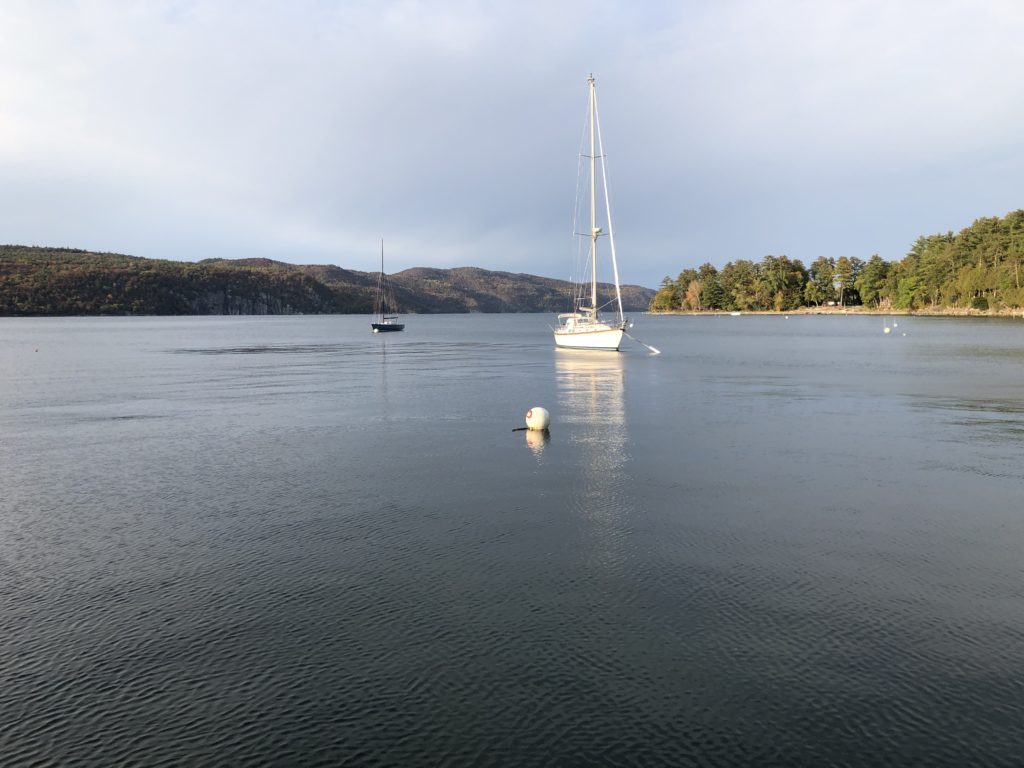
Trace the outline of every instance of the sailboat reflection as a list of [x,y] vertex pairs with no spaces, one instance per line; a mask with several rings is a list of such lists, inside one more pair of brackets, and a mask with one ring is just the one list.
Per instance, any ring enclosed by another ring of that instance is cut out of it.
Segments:
[[380,349],[380,367],[381,381],[379,391],[381,393],[385,414],[390,411],[388,396],[388,380],[387,371],[388,365],[386,337],[382,337]]
[[626,465],[629,459],[624,405],[625,365],[622,355],[558,350],[555,359],[556,380],[561,426],[567,430],[569,440],[578,456],[580,470],[579,481],[573,493],[573,502],[582,517],[610,522],[621,518],[633,506],[626,493]]

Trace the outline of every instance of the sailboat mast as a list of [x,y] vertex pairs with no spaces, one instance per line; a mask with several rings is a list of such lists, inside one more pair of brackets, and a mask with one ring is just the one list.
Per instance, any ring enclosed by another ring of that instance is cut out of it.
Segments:
[[598,304],[597,299],[597,241],[600,231],[597,225],[596,202],[596,122],[595,79],[591,73],[588,78],[589,94],[590,150],[590,162],[591,182],[590,186],[591,198],[591,271],[592,279],[591,306],[596,313]]
[[607,170],[600,127],[599,115],[596,103],[596,93],[595,91],[594,105],[595,121],[598,127],[597,132],[597,147],[598,153],[602,159],[601,167],[602,175],[602,186],[605,202],[605,212],[608,230],[608,236],[613,273],[619,323],[623,322],[624,318],[622,303],[613,224],[611,212],[610,197],[608,191]]

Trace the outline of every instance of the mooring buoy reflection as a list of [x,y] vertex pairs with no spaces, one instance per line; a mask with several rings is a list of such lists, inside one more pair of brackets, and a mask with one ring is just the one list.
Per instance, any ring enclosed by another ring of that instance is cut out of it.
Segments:
[[528,429],[524,430],[527,447],[531,450],[535,457],[540,458],[546,446],[550,439],[549,429],[537,430]]

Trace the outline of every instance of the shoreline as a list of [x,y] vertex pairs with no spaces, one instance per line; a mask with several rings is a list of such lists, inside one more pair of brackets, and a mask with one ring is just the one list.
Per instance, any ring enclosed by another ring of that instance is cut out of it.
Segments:
[[803,307],[793,310],[746,310],[738,311],[716,310],[696,311],[690,310],[648,311],[643,314],[652,315],[691,316],[780,315],[784,316],[795,315],[841,315],[896,316],[938,317],[1024,318],[1024,309],[980,310],[969,308],[952,308],[917,310],[890,310],[872,309],[856,306],[858,307]]

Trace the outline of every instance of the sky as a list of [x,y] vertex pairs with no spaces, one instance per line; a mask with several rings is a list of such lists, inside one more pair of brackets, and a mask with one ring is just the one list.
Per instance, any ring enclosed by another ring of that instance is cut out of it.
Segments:
[[586,77],[592,71],[597,83],[621,281],[651,287],[689,267],[782,254],[809,264],[819,256],[901,259],[920,235],[960,230],[981,216],[1002,216],[1024,205],[1024,6],[1017,0],[676,0],[541,0],[277,0],[2,0],[0,21],[0,242],[85,249],[180,260],[257,257],[375,271],[384,237],[388,272],[419,266],[470,266],[568,279],[576,249],[572,234],[579,140],[586,113]]

